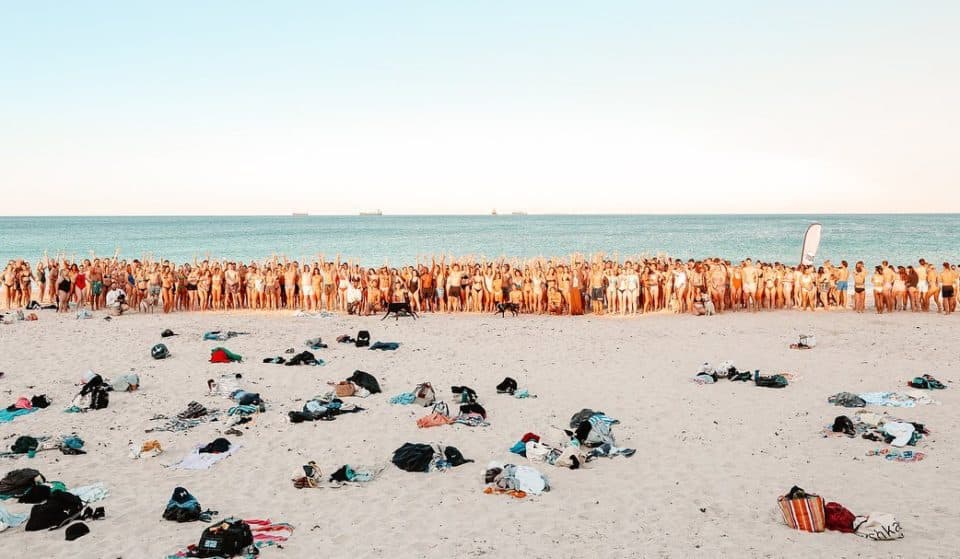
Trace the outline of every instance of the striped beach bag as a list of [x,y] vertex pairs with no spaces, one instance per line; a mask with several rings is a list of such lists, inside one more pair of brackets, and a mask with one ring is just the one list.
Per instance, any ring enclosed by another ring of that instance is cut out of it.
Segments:
[[820,496],[806,493],[798,487],[793,487],[789,493],[778,498],[778,503],[785,523],[793,529],[810,532],[823,532],[825,528],[825,517],[824,500]]

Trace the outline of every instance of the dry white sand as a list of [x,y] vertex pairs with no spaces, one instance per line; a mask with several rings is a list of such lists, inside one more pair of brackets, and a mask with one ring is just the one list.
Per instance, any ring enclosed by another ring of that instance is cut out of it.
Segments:
[[[32,459],[1,459],[2,472],[29,466],[72,487],[104,480],[110,490],[106,519],[88,523],[93,533],[75,542],[66,542],[62,531],[25,533],[21,527],[0,534],[5,550],[24,550],[29,557],[161,557],[199,539],[203,523],[175,524],[160,517],[174,486],[186,486],[206,508],[245,518],[256,517],[292,523],[297,529],[283,549],[266,549],[263,558],[293,558],[348,554],[355,557],[887,557],[957,557],[956,495],[960,494],[959,382],[933,394],[943,405],[893,410],[904,418],[925,422],[934,432],[917,449],[929,454],[921,463],[902,464],[864,455],[876,442],[821,437],[821,428],[846,410],[826,404],[827,395],[840,391],[899,390],[913,376],[932,371],[945,382],[957,380],[956,318],[905,313],[880,317],[847,313],[740,313],[707,318],[659,315],[639,319],[435,316],[397,322],[349,317],[306,319],[276,314],[175,314],[78,321],[44,311],[39,322],[0,326],[0,391],[6,404],[21,395],[48,393],[54,406],[0,426],[4,448],[18,435],[54,435],[76,431],[87,443],[84,457],[45,452]],[[506,451],[523,433],[563,425],[583,406],[601,410],[623,421],[614,431],[620,445],[638,448],[635,458],[600,459],[579,472],[539,465],[552,481],[553,491],[523,500],[482,494],[481,472],[488,460],[524,460]],[[207,471],[174,471],[161,466],[220,435],[220,425],[212,422],[185,433],[143,433],[155,413],[173,415],[191,400],[226,409],[228,401],[206,395],[206,380],[227,372],[242,372],[247,388],[261,392],[271,407],[236,439],[244,449]],[[451,443],[476,462],[444,473],[412,474],[390,466],[379,480],[363,488],[296,490],[290,480],[307,460],[316,460],[327,474],[342,464],[387,462],[393,451],[406,441]],[[860,513],[883,511],[895,514],[905,528],[904,541],[876,543],[843,533],[804,534],[789,530],[779,521],[775,498],[796,484]],[[475,387],[493,425],[485,429],[453,426],[419,430],[414,423],[425,409],[388,404],[388,398],[426,379],[438,387],[440,397],[450,400],[450,384]],[[378,376],[386,392],[359,402],[369,410],[328,422],[290,424],[285,414],[357,368]],[[87,368],[112,378],[132,369],[141,374],[142,390],[132,394],[112,394],[108,409],[82,414],[63,414]],[[727,360],[768,373],[791,370],[801,378],[782,391],[727,381],[703,387],[689,381],[700,362]],[[319,335],[331,346],[316,353],[328,362],[325,367],[284,367],[259,361]],[[247,331],[252,333],[223,344],[247,358],[243,364],[208,364],[210,342],[201,341],[201,332],[215,329]],[[374,340],[402,342],[397,352],[368,351],[332,343],[337,335],[369,328]],[[128,459],[128,441],[139,442],[159,438],[167,452],[159,458]],[[495,393],[494,386],[508,374],[540,397],[521,401]],[[182,335],[165,340],[174,356],[161,362],[150,359],[149,350],[168,326]],[[810,352],[787,349],[798,333],[816,333],[820,346]],[[28,507],[7,500],[7,509],[23,513]]]

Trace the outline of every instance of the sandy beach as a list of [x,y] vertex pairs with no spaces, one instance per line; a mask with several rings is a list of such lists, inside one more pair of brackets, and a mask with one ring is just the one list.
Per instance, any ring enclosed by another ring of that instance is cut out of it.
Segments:
[[[0,326],[0,389],[7,405],[18,397],[46,393],[54,402],[49,408],[0,425],[0,441],[6,450],[16,437],[78,433],[88,454],[70,457],[51,450],[31,458],[0,458],[4,472],[28,466],[71,487],[103,481],[109,490],[105,519],[88,522],[90,535],[69,543],[62,532],[25,532],[21,526],[0,534],[7,549],[26,549],[31,557],[114,558],[163,557],[197,541],[205,524],[165,522],[160,516],[174,487],[182,486],[222,517],[263,518],[292,524],[296,530],[282,548],[264,549],[262,558],[290,559],[344,552],[356,557],[956,557],[954,496],[960,493],[955,321],[933,314],[856,315],[848,312],[730,314],[708,318],[662,315],[631,319],[575,317],[424,316],[418,321],[350,317],[296,318],[289,314],[154,314],[80,320],[43,310],[39,321]],[[507,449],[527,431],[544,433],[586,406],[621,420],[613,430],[619,445],[639,449],[634,457],[598,458],[579,471],[534,463],[551,481],[552,491],[523,499],[483,494],[482,472],[489,460],[527,462]],[[941,404],[887,410],[905,419],[922,422],[933,432],[915,448],[927,454],[921,463],[897,463],[865,453],[879,444],[861,439],[823,438],[822,429],[848,410],[826,403],[827,396],[842,391],[906,391],[906,381],[930,371],[950,388],[929,394]],[[243,387],[261,393],[269,408],[229,439],[243,448],[206,471],[180,471],[163,467],[222,434],[225,423],[205,423],[187,432],[144,433],[155,414],[175,415],[192,400],[225,411],[230,401],[207,394],[206,379],[241,372]],[[897,516],[906,538],[893,542],[875,542],[836,532],[809,534],[789,530],[780,519],[775,500],[795,484],[861,514],[882,510]],[[430,380],[442,399],[452,403],[450,385],[472,386],[489,414],[490,427],[446,426],[420,430],[414,422],[428,409],[389,404],[389,397]],[[377,376],[385,392],[356,402],[368,409],[327,422],[291,424],[286,414],[358,368]],[[401,471],[388,462],[394,450],[407,441],[452,444],[476,463],[424,475]],[[297,490],[290,481],[308,460],[315,460],[327,476],[342,464],[387,464],[383,475],[361,488]],[[109,408],[80,414],[64,414],[88,368],[111,379],[132,370],[141,375],[140,391],[111,394]],[[781,391],[723,380],[712,386],[690,381],[700,364],[730,359],[741,369],[794,373],[796,379]],[[287,367],[260,362],[319,335],[331,347],[314,352],[327,363],[321,367]],[[338,334],[354,334],[369,329],[373,340],[400,342],[397,352],[370,351],[333,342]],[[163,444],[164,455],[132,460],[127,446],[156,438]],[[507,375],[539,397],[516,400],[493,389]],[[210,348],[221,344],[245,357],[241,364],[209,364]],[[806,352],[787,349],[800,333],[815,333],[819,346]],[[202,341],[203,331],[234,330],[250,333],[225,342]],[[159,361],[150,358],[150,346],[164,340],[173,356]],[[30,507],[12,500],[1,503],[9,512],[27,512]],[[158,334],[167,327],[180,335],[162,340]]]

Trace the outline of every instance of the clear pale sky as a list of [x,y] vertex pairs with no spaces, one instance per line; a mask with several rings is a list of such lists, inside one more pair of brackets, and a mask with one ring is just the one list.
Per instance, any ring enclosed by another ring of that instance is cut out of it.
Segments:
[[224,214],[347,213],[379,208],[388,213],[486,213],[491,210],[590,213],[959,211],[960,207],[960,1],[671,2],[459,1],[407,2],[317,1],[65,2],[0,0],[0,214]]

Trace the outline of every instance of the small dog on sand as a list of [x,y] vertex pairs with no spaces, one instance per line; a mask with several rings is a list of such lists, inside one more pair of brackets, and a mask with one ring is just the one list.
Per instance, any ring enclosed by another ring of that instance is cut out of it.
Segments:
[[508,302],[506,303],[498,303],[494,312],[494,314],[500,313],[502,317],[505,317],[505,313],[509,311],[514,317],[518,316],[519,312],[519,308],[517,304]]
[[151,313],[155,310],[157,303],[156,297],[152,296],[148,296],[140,302],[139,307],[139,311],[142,313]]

